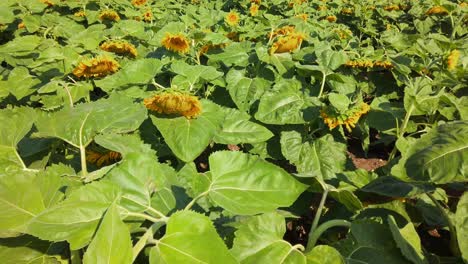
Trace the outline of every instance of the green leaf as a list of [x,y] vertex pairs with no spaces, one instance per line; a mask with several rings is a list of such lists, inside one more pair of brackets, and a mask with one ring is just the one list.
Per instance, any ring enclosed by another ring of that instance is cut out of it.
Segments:
[[247,114],[240,111],[236,109],[228,108],[223,108],[226,117],[223,123],[222,128],[214,137],[214,141],[218,143],[227,144],[255,143],[264,142],[273,137],[273,133],[263,126],[253,122],[249,121],[251,117]]
[[190,89],[200,82],[205,81],[212,81],[224,75],[223,73],[218,71],[214,67],[210,66],[198,65],[190,65],[182,61],[175,61],[171,66],[172,71],[178,75],[172,79],[172,84],[173,86],[184,89]]
[[166,233],[157,243],[155,247],[151,248],[150,255],[150,263],[165,263],[169,264],[188,263],[223,263],[228,264],[233,263],[237,263],[234,257],[231,255],[223,241],[219,236],[208,217],[202,215],[191,211],[180,211],[172,215],[167,223]]
[[72,168],[62,164],[53,164],[44,171],[39,172],[33,183],[40,190],[45,208],[48,208],[54,205],[63,200],[64,196],[65,188],[71,183],[68,179],[62,176],[71,176],[75,175],[75,171]]
[[345,264],[345,261],[341,254],[335,248],[325,245],[319,245],[314,247],[311,251],[306,254],[307,262],[307,264]]
[[335,51],[328,49],[321,51],[317,56],[317,62],[320,66],[324,68],[325,72],[325,74],[329,74],[331,73],[345,63],[348,59],[347,54],[343,51]]
[[458,181],[466,181],[468,173],[468,145],[468,122],[462,122],[460,121],[439,125],[423,136],[412,145],[408,153],[410,153],[405,165],[406,172],[412,179],[420,181],[430,181],[434,183],[440,184]]
[[128,228],[121,220],[117,204],[114,201],[105,214],[93,239],[89,245],[83,257],[83,263],[101,263],[105,264],[116,263],[132,263],[133,256],[132,253],[132,245],[130,233]]
[[163,64],[160,60],[147,58],[145,59],[141,59],[134,61],[128,63],[120,70],[116,73],[108,76],[100,80],[95,81],[96,86],[100,87],[100,88],[109,93],[115,90],[122,90],[132,86],[133,85],[145,85],[151,82],[157,73],[161,71]]
[[426,183],[416,182],[406,182],[394,177],[388,176],[383,176],[376,179],[363,187],[362,187],[361,191],[374,193],[386,196],[393,197],[414,197],[421,194],[435,190],[435,187],[430,184]]
[[163,213],[163,214],[167,214],[171,211],[176,207],[176,198],[170,188],[166,187],[156,192],[151,198],[151,206],[155,209]]
[[0,9],[0,24],[9,24],[13,22],[15,20],[15,16],[12,9],[7,7],[2,6]]
[[84,186],[71,193],[69,197],[62,202],[42,212],[31,220],[27,229],[27,233],[45,240],[54,241],[60,241],[67,240],[70,244],[70,248],[73,250],[81,248],[87,245],[90,241],[106,209],[120,196],[118,188],[109,182],[100,181],[92,183]]
[[3,239],[0,239],[0,259],[2,260],[2,264],[49,264],[66,263],[66,256],[68,249],[62,244],[51,243],[37,239],[31,236],[24,235],[19,237]]
[[143,105],[133,103],[132,99],[117,94],[113,94],[107,99],[103,99],[93,102],[80,104],[72,108],[66,108],[56,112],[48,114],[45,113],[38,117],[36,124],[38,131],[34,136],[39,137],[54,137],[59,138],[76,147],[86,146],[93,140],[94,136],[100,133],[123,133],[132,131],[138,128],[146,117],[146,110]]
[[188,119],[184,117],[170,118],[160,118],[152,115],[151,118],[153,123],[161,133],[165,141],[169,147],[178,158],[186,162],[192,161],[193,160],[202,153],[209,144],[221,126],[224,116],[219,106],[207,100],[202,100],[202,105],[203,113],[196,118],[192,119]]
[[307,186],[294,179],[294,177],[279,167],[263,160],[259,157],[239,152],[222,151],[211,154],[209,158],[210,171],[212,174],[212,181],[208,192],[211,199],[220,206],[234,214],[249,215],[267,212],[282,207],[290,206],[307,187]]
[[331,105],[339,111],[342,112],[346,112],[344,111],[348,110],[349,105],[351,102],[348,97],[342,94],[333,93],[329,93],[328,95],[328,99],[329,99]]
[[37,90],[33,88],[42,82],[35,76],[30,75],[29,70],[25,67],[15,67],[10,73],[7,81],[0,81],[1,85],[6,87],[12,95],[14,95],[17,100],[20,100],[25,97],[35,92]]
[[118,152],[125,158],[126,154],[133,153],[147,154],[156,155],[155,151],[152,149],[150,145],[146,144],[142,141],[138,135],[134,134],[125,134],[107,133],[105,134],[97,135],[94,139],[95,142],[101,146],[107,149]]
[[408,86],[405,88],[404,105],[407,112],[413,105],[412,111],[412,115],[419,115],[432,114],[438,109],[439,103],[439,96],[443,93],[434,94],[432,87],[432,81],[422,77],[418,77],[413,81],[409,82]]
[[421,246],[421,242],[418,234],[415,228],[411,222],[407,222],[405,226],[401,227],[400,228],[393,216],[389,215],[388,218],[388,223],[393,237],[397,245],[400,249],[403,255],[409,260],[413,263],[420,264],[424,263],[428,263],[425,257]]
[[335,178],[336,174],[343,171],[346,161],[346,144],[335,142],[332,135],[328,134],[311,142],[303,142],[301,135],[295,131],[287,131],[281,133],[281,150],[286,159],[296,166],[299,173],[312,177],[320,177],[325,180]]
[[139,153],[131,153],[124,159],[122,163],[115,167],[105,176],[105,180],[108,180],[121,187],[122,197],[121,205],[131,211],[144,211],[151,203],[151,194],[156,190],[162,189],[166,184],[166,178],[155,156],[151,155],[146,155]]
[[248,112],[253,103],[260,99],[265,90],[270,87],[270,83],[264,79],[260,78],[251,78],[245,77],[245,71],[232,69],[226,74],[227,89],[232,99],[238,108],[239,110]]
[[95,49],[97,47],[104,37],[105,33],[106,26],[102,24],[94,24],[96,25],[91,25],[85,29],[81,30],[76,34],[73,34],[68,40],[69,45],[75,46],[82,46],[84,49],[89,50]]
[[461,197],[458,203],[457,208],[455,215],[455,227],[456,225],[458,243],[460,251],[462,254],[462,258],[466,264],[468,261],[468,192],[465,192]]
[[240,263],[299,263],[306,264],[305,256],[296,248],[283,239],[286,229],[284,217],[275,212],[271,212],[255,216],[250,217],[247,221],[239,223],[238,229],[235,233],[235,237],[231,251]]
[[251,49],[249,43],[242,42],[244,43],[233,43],[224,48],[223,52],[215,54],[205,54],[209,59],[209,63],[211,64],[215,62],[220,62],[226,65],[226,66],[230,66],[234,65],[246,67],[249,63],[249,56],[247,52]]
[[0,47],[0,54],[20,55],[34,51],[39,45],[43,39],[41,37],[33,35],[26,35],[28,36],[17,37],[12,40],[1,46]]
[[38,187],[34,183],[35,175],[19,172],[21,173],[13,173],[8,175],[0,176],[0,210],[3,214],[0,214],[0,232],[24,232],[29,221],[43,211],[45,208],[42,195]]

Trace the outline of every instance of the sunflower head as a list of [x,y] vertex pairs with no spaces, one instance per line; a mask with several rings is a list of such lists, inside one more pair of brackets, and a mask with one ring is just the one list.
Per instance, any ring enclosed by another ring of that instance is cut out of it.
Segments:
[[336,16],[330,15],[331,16],[328,16],[325,18],[328,22],[333,23],[331,22],[336,22],[337,18]]
[[400,10],[400,6],[395,4],[393,5],[389,5],[384,7],[384,10],[387,11],[396,11]]
[[103,43],[100,46],[101,49],[106,51],[115,53],[121,55],[128,55],[132,57],[136,57],[137,55],[137,51],[134,45],[131,44],[125,41],[107,41]]
[[305,22],[307,22],[308,16],[307,14],[303,13],[301,14],[294,16],[301,19]]
[[87,150],[86,153],[86,160],[90,163],[95,165],[98,167],[102,167],[103,165],[105,166],[115,162],[121,160],[122,156],[119,152],[111,151],[99,152],[91,150]]
[[341,13],[345,15],[349,15],[353,14],[353,10],[350,8],[343,8],[341,11]]
[[289,25],[288,26],[284,26],[280,28],[277,29],[268,35],[269,38],[273,38],[277,36],[284,36],[290,34],[295,33],[295,26]]
[[153,19],[153,14],[151,10],[150,9],[146,10],[143,14],[142,17],[145,22],[151,22]]
[[458,61],[460,57],[460,51],[455,49],[451,51],[447,59],[447,69],[450,70],[454,70],[456,67],[458,63]]
[[328,9],[326,5],[321,5],[317,7],[317,10],[320,11],[324,11]]
[[270,54],[276,53],[280,53],[291,52],[299,48],[302,42],[305,38],[305,35],[301,33],[292,33],[285,36],[283,36],[279,37],[277,41],[273,44],[271,49],[270,50]]
[[18,24],[17,28],[20,29],[24,29],[25,27],[25,26],[24,22],[22,22]]
[[99,18],[102,21],[108,20],[106,21],[119,21],[120,19],[120,17],[116,11],[112,10],[104,10],[100,13]]
[[190,44],[188,39],[181,33],[176,34],[166,33],[161,43],[167,50],[171,50],[175,52],[183,53],[187,53],[190,49]]
[[144,105],[150,110],[160,113],[174,115],[172,114],[183,116],[189,119],[198,116],[202,111],[201,103],[197,97],[185,93],[179,92],[163,92],[165,93],[158,94],[152,97],[144,99]]
[[231,26],[235,26],[239,24],[240,18],[239,14],[235,11],[231,11],[226,15],[225,19],[226,23]]
[[349,133],[351,129],[355,127],[361,116],[369,112],[370,106],[363,102],[361,104],[357,105],[343,113],[339,113],[333,108],[329,107],[323,108],[320,112],[320,116],[323,118],[324,122],[329,128],[331,130],[335,128],[340,125],[345,126]]
[[254,3],[252,3],[249,9],[251,17],[252,16],[256,16],[258,13],[259,9],[259,5]]
[[448,10],[445,7],[441,6],[434,6],[426,11],[426,15],[446,15],[448,14]]
[[76,17],[85,17],[86,15],[84,11],[82,10],[75,12],[74,15]]
[[137,7],[140,6],[144,5],[147,1],[148,0],[132,0],[131,2],[133,6]]
[[100,56],[95,58],[85,60],[79,63],[77,67],[73,70],[73,74],[77,77],[101,77],[117,72],[120,66],[119,63],[112,58],[105,56]]

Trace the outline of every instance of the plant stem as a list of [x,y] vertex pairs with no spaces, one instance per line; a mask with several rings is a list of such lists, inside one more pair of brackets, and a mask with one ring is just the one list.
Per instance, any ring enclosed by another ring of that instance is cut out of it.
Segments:
[[326,75],[323,71],[322,74],[323,76],[321,86],[318,96],[319,99],[322,96],[324,88],[327,75],[327,73]]
[[310,252],[313,248],[317,242],[319,238],[324,232],[330,228],[339,226],[348,227],[348,229],[351,225],[350,221],[336,219],[338,220],[331,220],[326,222],[322,224],[312,232],[309,235],[307,246],[305,252]]
[[325,188],[318,208],[317,209],[309,234],[313,232],[314,232],[318,225],[319,220],[321,216],[324,205],[328,194],[328,190],[329,189]]
[[142,218],[150,221],[154,223],[159,222],[166,222],[168,218],[167,217],[161,218],[155,218],[146,214],[140,213],[130,212],[126,212],[127,217],[128,216],[132,216]]
[[444,209],[434,196],[430,193],[426,193],[426,194],[431,200],[442,214],[442,215],[445,219],[447,221],[450,233],[450,248],[453,255],[459,257],[461,254],[460,250],[458,246],[457,235],[455,226],[453,222],[448,214],[446,209]]
[[196,201],[209,193],[209,189],[208,191],[206,191],[200,194],[191,201],[184,209],[185,210],[189,210],[196,202]]
[[153,213],[160,217],[161,218],[167,218],[166,215],[157,210],[150,206],[148,206],[147,209],[148,210]]
[[71,257],[70,255],[70,263],[73,264],[81,264],[82,262],[82,260],[80,254],[80,250],[71,250],[70,253]]
[[86,154],[86,147],[83,143],[83,135],[82,137],[84,125],[86,122],[91,112],[89,112],[85,117],[80,127],[79,134],[79,143],[80,155],[82,172],[82,177],[86,179],[87,173]]
[[[397,136],[397,140],[401,138],[404,134],[409,121],[411,115],[414,110],[415,106],[414,103],[412,103],[409,108],[406,114],[402,125],[399,131]],[[391,161],[394,157],[397,151],[397,146],[395,145],[391,153],[390,153],[388,161]]]
[[161,222],[153,224],[150,228],[147,229],[147,230],[139,239],[132,249],[133,255],[133,259],[132,263],[134,262],[141,251],[146,245],[148,240],[152,239],[152,238],[154,234],[158,229],[164,225],[164,223],[159,223]]

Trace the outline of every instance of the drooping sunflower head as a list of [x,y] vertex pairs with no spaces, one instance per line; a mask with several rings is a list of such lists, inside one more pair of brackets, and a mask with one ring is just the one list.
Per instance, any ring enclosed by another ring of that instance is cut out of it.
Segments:
[[328,22],[333,23],[331,22],[336,22],[337,18],[336,16],[330,15],[332,16],[328,16],[325,18]]
[[166,33],[166,34],[162,40],[161,44],[168,50],[171,50],[175,52],[183,53],[187,53],[190,49],[190,44],[188,39],[181,33],[176,34]]
[[85,17],[86,15],[84,11],[82,10],[75,12],[74,15],[76,17]]
[[225,19],[226,23],[230,26],[234,26],[238,25],[238,24],[240,20],[240,15],[235,11],[231,11],[226,15]]
[[349,8],[343,8],[341,11],[342,14],[347,15],[352,15],[353,13],[353,9]]
[[295,30],[295,26],[291,25],[286,25],[288,26],[284,26],[275,30],[267,36],[270,38],[273,38],[277,36],[284,36],[289,34],[296,33]]
[[448,14],[448,10],[445,7],[441,6],[434,6],[426,11],[426,15],[446,15]]
[[252,16],[256,16],[258,13],[259,9],[259,5],[258,5],[254,3],[252,3],[249,9],[251,17]]
[[400,10],[400,6],[395,4],[391,5],[389,5],[384,7],[384,10],[387,11],[396,11]]
[[122,156],[119,152],[111,151],[99,152],[91,150],[87,150],[86,153],[86,161],[97,166],[98,167],[102,167],[103,165],[105,166],[115,162],[121,160]]
[[158,113],[183,116],[190,119],[198,116],[202,111],[201,103],[197,97],[192,95],[180,92],[163,92],[165,93],[157,94],[152,97],[144,99],[144,105],[150,110],[158,112]]
[[102,21],[119,21],[120,19],[120,17],[116,11],[107,9],[109,10],[104,10],[100,13],[99,18]]
[[99,56],[99,57],[88,59],[80,62],[77,67],[73,70],[73,74],[77,77],[102,77],[114,73],[118,70],[120,66],[118,62],[111,58],[107,56]]
[[134,45],[125,41],[121,40],[122,41],[107,41],[101,44],[100,47],[103,50],[121,55],[128,55],[132,57],[136,57],[137,55],[137,51]]
[[270,50],[270,54],[276,53],[280,53],[291,52],[299,48],[302,42],[305,38],[305,35],[301,33],[292,33],[285,36],[283,36],[279,37],[273,44]]
[[148,0],[132,0],[131,2],[133,6],[137,7],[140,6],[144,5],[147,1]]
[[456,67],[458,63],[460,56],[460,51],[456,49],[455,49],[451,51],[447,59],[447,69],[450,70],[454,70]]
[[145,22],[151,22],[153,19],[153,14],[151,10],[150,9],[146,10],[143,14],[142,17]]
[[331,130],[339,126],[344,125],[349,132],[351,132],[351,129],[355,127],[361,116],[369,112],[370,106],[363,102],[349,109],[344,113],[338,113],[334,108],[328,107],[323,108],[320,112],[321,117],[323,118],[324,122],[329,128]]

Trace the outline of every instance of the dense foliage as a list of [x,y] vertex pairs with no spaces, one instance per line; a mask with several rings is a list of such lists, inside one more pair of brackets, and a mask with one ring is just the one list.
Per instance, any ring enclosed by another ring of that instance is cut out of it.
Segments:
[[[466,192],[468,168],[467,28],[468,4],[462,0],[269,0],[2,0],[0,6],[0,263],[319,263],[466,263],[468,259],[468,196]],[[358,152],[381,155],[387,164],[374,170],[357,169],[350,157]]]

